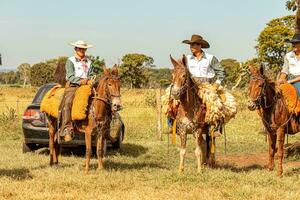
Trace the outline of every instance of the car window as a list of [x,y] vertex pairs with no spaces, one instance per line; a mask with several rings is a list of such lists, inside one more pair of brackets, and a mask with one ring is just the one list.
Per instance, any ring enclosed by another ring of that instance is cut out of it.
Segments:
[[39,89],[34,98],[32,102],[33,103],[35,103],[40,104],[45,94],[53,87],[55,86],[53,85],[46,85],[48,86],[43,86]]

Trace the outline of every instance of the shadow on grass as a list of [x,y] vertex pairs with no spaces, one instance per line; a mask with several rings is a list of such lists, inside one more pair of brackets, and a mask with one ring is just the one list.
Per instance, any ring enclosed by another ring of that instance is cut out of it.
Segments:
[[[140,145],[128,143],[123,143],[120,149],[116,149],[116,150],[109,146],[108,145],[107,152],[107,156],[116,156],[118,155],[123,156],[134,157],[135,158],[140,156],[141,155],[145,154],[148,150],[149,149]],[[85,146],[80,146],[76,147],[72,147],[74,148],[66,147],[65,147],[61,149],[61,156],[72,156],[85,157]],[[40,154],[49,156],[49,152],[50,153],[48,148],[45,148],[38,150],[38,154]],[[97,157],[96,154],[96,147],[93,147],[93,157]]]
[[[133,170],[151,169],[171,169],[158,163],[151,162],[147,163],[141,162],[131,163],[113,162],[109,160],[108,159],[105,163],[105,170],[114,170],[118,171]],[[95,163],[94,163],[90,165],[90,169],[96,170],[98,167],[99,166]]]
[[15,180],[22,180],[31,179],[33,178],[31,174],[29,169],[25,168],[18,168],[16,169],[0,169],[0,177],[8,177]]
[[294,168],[284,173],[284,176],[291,177],[289,176],[299,175],[300,173],[300,168]]
[[126,143],[122,144],[121,148],[117,150],[114,150],[110,148],[108,148],[107,156],[116,155],[125,156],[137,158],[138,157],[141,155],[145,154],[148,150],[149,149],[145,147],[140,145],[129,143]]
[[215,168],[217,169],[221,169],[232,170],[230,171],[238,173],[243,172],[247,172],[255,170],[262,170],[266,169],[265,166],[260,165],[256,164],[254,164],[247,166],[237,166],[233,164],[225,163],[227,164],[216,164]]

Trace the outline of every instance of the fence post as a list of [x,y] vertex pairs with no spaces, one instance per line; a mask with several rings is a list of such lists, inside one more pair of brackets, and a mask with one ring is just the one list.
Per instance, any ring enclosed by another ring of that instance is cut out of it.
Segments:
[[162,140],[162,122],[161,115],[162,111],[161,94],[161,88],[160,88],[156,90],[156,99],[157,115],[157,136],[158,140]]

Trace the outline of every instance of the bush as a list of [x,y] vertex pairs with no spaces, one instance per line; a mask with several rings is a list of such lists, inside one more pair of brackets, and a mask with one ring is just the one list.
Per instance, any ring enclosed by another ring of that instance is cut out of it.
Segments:
[[31,85],[34,86],[40,86],[47,83],[54,82],[54,74],[56,67],[56,65],[51,65],[44,63],[40,63],[33,65],[31,68],[30,75],[31,73],[30,79]]

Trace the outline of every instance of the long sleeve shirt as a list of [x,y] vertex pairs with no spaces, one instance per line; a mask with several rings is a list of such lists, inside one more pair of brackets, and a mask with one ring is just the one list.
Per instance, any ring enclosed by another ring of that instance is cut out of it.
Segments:
[[81,79],[85,79],[91,77],[93,74],[93,67],[91,62],[87,57],[82,60],[80,60],[74,56],[72,56],[67,59],[65,67],[66,67],[66,80],[72,82],[70,83],[78,84],[80,84],[79,83]]

